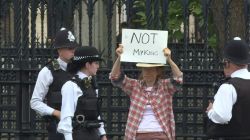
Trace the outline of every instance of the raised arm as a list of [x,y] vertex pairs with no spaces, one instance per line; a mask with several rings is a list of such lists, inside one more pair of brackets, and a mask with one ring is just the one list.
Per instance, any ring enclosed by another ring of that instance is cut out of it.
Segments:
[[110,74],[110,79],[113,80],[117,80],[119,77],[121,72],[120,71],[121,61],[120,63],[120,58],[123,51],[123,47],[120,43],[119,46],[116,50],[116,54],[118,55],[117,59],[113,65],[112,70]]
[[164,51],[164,55],[167,57],[167,61],[171,68],[173,75],[174,78],[179,78],[183,76],[183,73],[182,72],[172,59],[171,56],[171,50],[167,48],[163,48],[165,49],[162,51]]

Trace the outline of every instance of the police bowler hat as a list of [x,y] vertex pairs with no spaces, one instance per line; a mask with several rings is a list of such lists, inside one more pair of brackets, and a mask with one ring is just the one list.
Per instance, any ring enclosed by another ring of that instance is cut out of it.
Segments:
[[88,46],[85,46],[81,47],[77,47],[74,54],[73,61],[89,62],[98,61],[102,61],[102,60],[101,56],[98,51],[95,47]]
[[235,37],[233,41],[228,42],[224,48],[224,58],[236,64],[248,64],[250,63],[250,59],[249,55],[250,51],[248,44],[244,41],[239,38],[240,37]]
[[71,31],[70,31],[65,28],[61,28],[60,31],[58,31],[54,40],[53,46],[55,49],[66,48],[74,48],[78,47],[78,45],[75,40],[75,38]]

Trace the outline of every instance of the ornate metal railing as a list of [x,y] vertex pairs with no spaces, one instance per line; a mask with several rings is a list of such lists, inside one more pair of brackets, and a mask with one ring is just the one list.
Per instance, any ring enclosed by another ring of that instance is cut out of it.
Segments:
[[[125,14],[126,16],[127,28],[139,28],[140,26],[134,23],[134,17],[138,11],[135,6],[136,0],[70,0],[66,1],[60,0],[34,0],[30,1],[22,0],[1,0],[0,3],[0,72],[0,135],[1,139],[18,139],[23,140],[46,139],[46,126],[40,116],[30,109],[29,103],[32,93],[38,72],[48,60],[56,56],[55,52],[52,48],[53,38],[57,30],[63,26],[73,30],[80,44],[84,44],[85,35],[82,31],[85,22],[89,23],[87,44],[102,44],[100,51],[105,50],[103,55],[106,61],[98,73],[98,79],[102,104],[102,113],[103,119],[107,121],[105,126],[109,137],[114,140],[120,140],[123,138],[129,104],[129,99],[121,90],[112,86],[108,78],[114,58],[114,50],[116,46],[114,31],[120,33],[120,27],[115,31],[113,30],[116,25],[113,21],[118,13],[118,24],[122,23],[120,15]],[[202,34],[198,36],[191,37],[188,4],[189,0],[180,0],[182,8],[183,24],[182,38],[178,40],[177,38],[171,38],[167,47],[171,47],[173,59],[184,72],[184,84],[182,90],[176,93],[174,97],[174,109],[176,124],[177,139],[183,139],[196,140],[207,139],[205,134],[206,128],[205,122],[206,118],[205,110],[208,104],[208,100],[212,98],[215,92],[214,83],[219,81],[223,76],[221,69],[219,52],[210,46],[208,41],[209,37],[208,25],[209,27],[210,0],[202,0],[201,3],[202,8],[204,25],[202,29],[196,31],[192,34]],[[155,29],[168,30],[168,17],[171,0],[145,0],[146,29]],[[93,34],[94,16],[103,12],[106,15],[99,26],[105,29],[102,33],[105,34],[105,45],[94,41],[95,35]],[[132,77],[137,77],[139,72],[133,64],[124,64],[124,70],[126,74]],[[249,38],[249,11],[248,13],[249,5],[248,1],[244,1],[246,6],[245,10],[246,24],[246,33],[245,38]],[[228,1],[224,1],[225,18],[227,21],[228,11]],[[96,8],[104,7],[102,12],[97,13]],[[225,29],[229,29],[230,23],[225,21]],[[226,39],[229,39],[229,33],[225,32]],[[169,72],[168,66],[165,72]]]

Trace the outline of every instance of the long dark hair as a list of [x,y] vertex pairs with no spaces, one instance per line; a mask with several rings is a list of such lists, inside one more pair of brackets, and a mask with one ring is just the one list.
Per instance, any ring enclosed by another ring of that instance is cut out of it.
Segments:
[[67,70],[66,71],[73,75],[75,75],[78,71],[84,67],[86,66],[84,65],[88,62],[84,61],[77,61],[73,60],[73,57],[70,62],[69,62],[67,66]]
[[70,62],[68,63],[66,71],[73,75],[74,75],[80,70],[85,67],[85,65],[88,61],[91,65],[92,62],[94,62],[94,60],[90,60],[86,61],[86,59],[84,60],[77,60],[77,61],[72,58]]

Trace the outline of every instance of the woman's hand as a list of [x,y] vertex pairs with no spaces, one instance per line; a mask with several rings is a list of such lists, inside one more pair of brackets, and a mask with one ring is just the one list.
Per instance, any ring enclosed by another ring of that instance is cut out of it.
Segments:
[[168,48],[164,48],[163,53],[164,51],[164,56],[168,57],[171,56],[171,50]]
[[116,48],[116,53],[118,56],[119,58],[123,52],[123,45],[121,44],[120,43],[117,49]]
[[164,56],[168,57],[167,58],[168,63],[170,63],[171,60],[172,62],[171,55],[171,50],[168,48],[164,48],[163,53],[164,51]]

